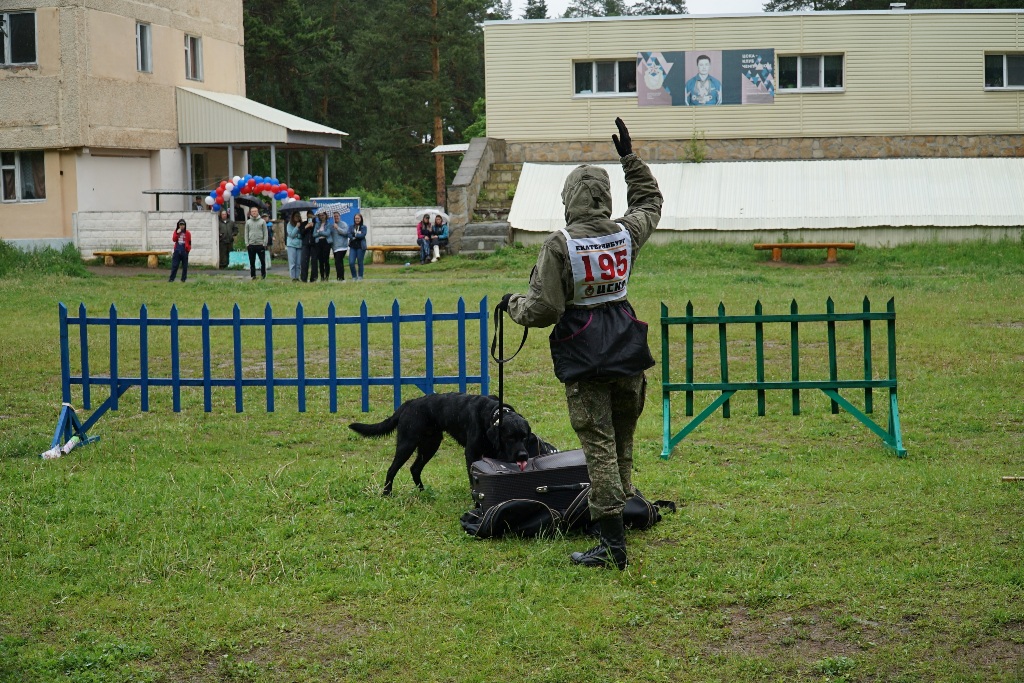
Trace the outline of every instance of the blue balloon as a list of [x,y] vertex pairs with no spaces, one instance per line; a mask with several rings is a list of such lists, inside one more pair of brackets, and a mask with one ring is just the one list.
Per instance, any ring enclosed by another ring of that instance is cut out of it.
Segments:
[[212,210],[216,212],[219,212],[222,208],[220,204],[216,203],[212,205]]
[[287,191],[283,191],[275,194],[274,197],[276,200],[280,200],[284,199],[288,197]]
[[244,184],[248,182],[248,180],[252,179],[254,177],[250,174],[246,174],[244,178],[243,183]]
[[271,178],[269,182],[273,185],[278,185],[280,184],[279,180],[275,178]]
[[217,195],[216,191],[211,191],[209,194],[210,197],[214,197],[214,199]]
[[254,178],[257,184],[263,183],[265,179],[261,176],[255,176],[252,178]]
[[240,187],[235,187],[231,192],[232,197],[236,197],[240,195],[241,189]]

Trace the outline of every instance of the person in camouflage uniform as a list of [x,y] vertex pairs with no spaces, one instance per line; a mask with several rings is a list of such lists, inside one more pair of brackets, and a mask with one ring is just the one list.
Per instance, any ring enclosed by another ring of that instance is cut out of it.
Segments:
[[627,562],[622,513],[631,485],[633,434],[644,405],[646,382],[644,370],[654,365],[646,340],[646,324],[638,321],[626,297],[630,273],[640,250],[659,223],[663,198],[650,168],[633,153],[629,133],[621,119],[615,120],[620,135],[612,136],[626,179],[628,208],[624,217],[611,221],[612,206],[609,175],[601,166],[582,165],[570,172],[562,192],[567,228],[552,233],[544,242],[530,280],[528,294],[506,294],[499,305],[516,323],[528,327],[555,326],[549,338],[556,376],[564,383],[570,420],[585,452],[590,480],[590,513],[601,529],[599,545],[585,552],[572,553],[572,562],[588,566],[626,568]]

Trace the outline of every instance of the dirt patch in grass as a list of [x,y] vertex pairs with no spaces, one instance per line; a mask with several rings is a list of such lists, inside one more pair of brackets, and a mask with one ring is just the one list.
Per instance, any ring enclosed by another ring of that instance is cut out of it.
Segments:
[[880,625],[865,619],[845,619],[841,628],[832,618],[814,610],[804,610],[794,613],[777,612],[754,617],[745,606],[726,610],[722,618],[725,635],[711,650],[715,654],[730,653],[759,658],[788,657],[808,664],[830,657],[844,656],[852,658],[864,650],[889,640]]
[[1024,620],[1014,620],[1000,626],[996,637],[966,645],[958,650],[956,654],[957,658],[969,663],[975,668],[987,670],[992,673],[1024,673]]

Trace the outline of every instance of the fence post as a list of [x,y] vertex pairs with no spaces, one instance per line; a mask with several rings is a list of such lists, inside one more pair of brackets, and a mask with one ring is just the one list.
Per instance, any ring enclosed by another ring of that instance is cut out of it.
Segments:
[[[728,365],[727,338],[727,326],[724,321],[719,323],[719,343],[721,371],[721,381],[726,384],[729,382]],[[730,418],[730,401],[726,400],[723,404],[723,418]],[[724,302],[720,302],[718,310],[718,315],[721,321],[725,319],[725,309]],[[725,389],[722,394],[725,395]]]
[[670,453],[671,398],[671,392],[664,388],[669,382],[670,377],[669,368],[669,356],[670,352],[669,337],[669,325],[664,321],[668,316],[668,307],[661,301],[661,347],[662,369],[663,433],[663,443],[662,458],[667,458]]
[[481,395],[489,395],[489,358],[487,350],[488,348],[488,299],[485,295],[480,302],[480,326],[481,358]]
[[299,412],[306,412],[305,378],[305,360],[304,337],[304,326],[303,307],[301,301],[296,304],[296,342],[297,364],[297,389]]
[[[869,381],[873,378],[872,356],[871,321],[866,318],[863,322],[864,350],[864,380]],[[865,413],[870,414],[873,412],[873,393],[871,387],[865,387]],[[866,295],[863,300],[863,312],[866,314],[870,313],[870,302]]]
[[204,303],[201,314],[202,354],[204,405],[204,412],[212,412],[211,360],[210,339],[210,315],[208,305]]
[[[693,306],[692,301],[688,301],[686,307],[686,315],[688,319],[686,326],[686,383],[692,385],[694,378],[694,328],[692,320],[693,314]],[[686,391],[686,417],[693,417],[694,413],[694,391]]]
[[111,304],[109,315],[109,319],[110,337],[109,341],[110,355],[110,388],[111,392],[110,407],[113,410],[118,410],[118,401],[119,397],[118,386],[118,330],[117,313],[115,305]]
[[[790,306],[790,312],[794,319],[790,322],[791,350],[791,376],[794,383],[799,381],[799,331],[798,322],[795,318],[798,314],[798,305],[794,298]],[[797,387],[792,390],[792,415],[800,415],[800,391]]]
[[79,327],[80,343],[82,378],[82,385],[83,407],[88,410],[91,409],[91,397],[89,365],[88,328],[86,307],[84,303],[80,303],[79,310]]
[[[755,324],[755,344],[756,366],[756,381],[762,384],[765,380],[764,369],[763,321],[758,320]],[[765,415],[765,390],[760,388],[757,392],[757,413],[760,417]],[[757,300],[754,311],[756,316],[759,318],[763,316],[763,308],[761,302]]]
[[232,318],[233,346],[234,366],[235,394],[235,408],[237,414],[243,412],[242,369],[241,338],[241,323],[240,308],[236,302],[233,307]]
[[362,411],[369,412],[369,359],[368,336],[368,308],[365,300],[363,300],[360,309],[360,328],[361,364],[360,362]]
[[177,413],[181,411],[180,396],[180,369],[179,346],[179,316],[176,304],[172,304],[170,312],[170,332],[172,380],[172,399],[173,411]]
[[328,307],[327,317],[328,333],[328,352],[329,374],[329,409],[331,413],[337,413],[337,370],[336,363],[337,357],[336,334],[336,307],[332,300]]
[[[826,312],[828,316],[827,327],[828,348],[829,356],[829,375],[830,381],[834,383],[838,380],[838,376],[836,350],[836,332],[834,316],[835,314],[835,308],[833,299],[829,296],[826,302]],[[839,414],[839,405],[835,400],[831,400],[830,404],[832,414]]]
[[392,328],[393,378],[392,376],[393,387],[394,407],[396,411],[401,405],[401,350],[400,321],[400,309],[398,299],[393,300],[391,323],[392,321]]
[[140,345],[140,378],[141,408],[142,412],[148,412],[149,406],[149,379],[148,356],[148,309],[145,303],[140,306],[140,329],[139,333]]
[[428,298],[425,304],[424,314],[425,334],[425,378],[427,389],[427,393],[434,393],[434,359],[433,328],[433,310],[432,301]]
[[61,374],[62,394],[62,402],[66,404],[70,404],[72,399],[71,393],[70,374],[70,358],[67,320],[68,316],[67,308],[63,303],[59,303],[60,339]]
[[274,379],[273,356],[273,321],[271,304],[267,302],[264,313],[265,349],[266,402],[267,412],[274,412]]
[[464,298],[460,297],[458,301],[457,310],[458,357],[459,389],[460,393],[465,393],[467,388],[467,381],[466,376],[467,372],[466,359],[466,310]]

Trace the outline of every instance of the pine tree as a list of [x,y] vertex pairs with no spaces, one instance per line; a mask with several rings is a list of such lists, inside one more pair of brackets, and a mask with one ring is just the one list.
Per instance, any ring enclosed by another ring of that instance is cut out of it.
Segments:
[[602,16],[602,0],[570,0],[563,17],[566,18]]
[[526,0],[526,5],[521,19],[548,19],[546,0]]
[[601,0],[600,4],[602,16],[623,16],[631,14],[629,7],[624,0]]
[[640,16],[661,15],[675,15],[688,13],[685,0],[641,0],[631,8],[631,14]]
[[487,12],[487,20],[508,20],[512,19],[512,7],[511,0],[492,0]]

